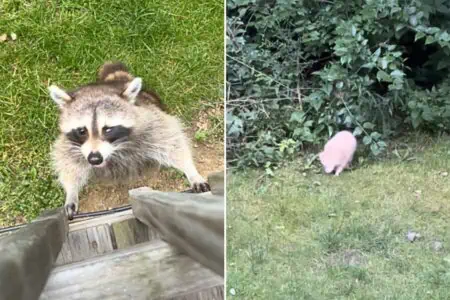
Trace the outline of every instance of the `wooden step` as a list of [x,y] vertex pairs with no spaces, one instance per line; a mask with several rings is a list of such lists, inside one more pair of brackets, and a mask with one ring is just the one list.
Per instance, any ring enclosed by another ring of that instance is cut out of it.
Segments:
[[219,299],[223,299],[223,289],[224,279],[216,274],[161,240],[149,242],[88,259],[84,261],[57,267],[51,273],[40,299],[45,300],[53,300],[60,299],[71,300],[140,299]]
[[154,240],[159,238],[159,233],[154,227],[145,225],[135,218],[130,206],[128,210],[91,218],[77,219],[69,223],[69,232],[56,261],[55,265],[58,266],[75,262],[100,255],[106,254],[118,249],[123,249],[138,244]]

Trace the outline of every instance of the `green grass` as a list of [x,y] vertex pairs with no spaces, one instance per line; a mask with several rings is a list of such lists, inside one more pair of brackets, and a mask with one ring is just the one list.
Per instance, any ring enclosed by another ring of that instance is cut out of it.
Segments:
[[133,73],[144,78],[145,83],[153,88],[160,94],[171,112],[181,117],[187,124],[195,118],[197,112],[207,106],[223,102],[223,3],[219,1],[184,0],[180,1],[114,0],[95,1],[91,0],[32,1],[6,0],[0,2],[0,34],[13,32],[17,33],[17,40],[0,43],[0,139],[0,225],[14,224],[18,217],[33,218],[43,209],[63,204],[63,194],[53,177],[48,162],[49,147],[57,134],[57,109],[48,96],[46,88],[50,82],[69,89],[94,80],[98,68],[106,60],[120,60],[127,64]]
[[[423,152],[415,153],[415,160],[410,161],[394,159],[359,166],[336,177],[314,172],[303,174],[301,159],[277,171],[273,179],[262,178],[263,172],[251,171],[230,175],[227,182],[227,292],[234,288],[235,299],[406,299],[450,299],[450,175],[446,176],[442,172],[450,172],[450,143],[448,139],[438,141]],[[421,238],[412,243],[406,240],[408,229],[420,233]],[[434,247],[436,241],[441,242],[444,247],[440,250]]]

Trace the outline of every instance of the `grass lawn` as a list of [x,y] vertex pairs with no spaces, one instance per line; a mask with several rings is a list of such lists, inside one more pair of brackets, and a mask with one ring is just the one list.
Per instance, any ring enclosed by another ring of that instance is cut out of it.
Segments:
[[[450,143],[448,138],[441,138],[414,154],[415,160],[392,159],[357,167],[336,177],[314,172],[302,174],[301,159],[278,171],[273,179],[261,179],[262,172],[252,171],[230,175],[227,182],[227,293],[230,299],[404,299],[450,299]],[[422,236],[413,242],[407,240],[406,235],[409,230],[418,233]]]
[[181,117],[187,124],[196,118],[197,112],[207,106],[223,102],[223,3],[219,1],[185,0],[154,1],[140,0],[93,0],[29,1],[5,0],[0,2],[0,35],[13,32],[17,34],[17,41],[0,42],[0,153],[0,226],[12,224],[33,218],[43,209],[61,205],[65,199],[62,190],[57,184],[49,167],[49,153],[50,147],[57,134],[57,109],[49,97],[46,88],[50,82],[69,89],[94,80],[98,69],[105,60],[120,60],[127,64],[133,73],[144,78],[145,83],[160,93],[171,112]]

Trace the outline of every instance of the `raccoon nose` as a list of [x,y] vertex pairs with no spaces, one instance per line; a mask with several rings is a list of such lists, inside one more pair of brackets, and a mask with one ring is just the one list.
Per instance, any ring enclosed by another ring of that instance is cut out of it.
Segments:
[[88,156],[87,161],[92,165],[99,165],[103,162],[103,158],[100,152],[91,152]]

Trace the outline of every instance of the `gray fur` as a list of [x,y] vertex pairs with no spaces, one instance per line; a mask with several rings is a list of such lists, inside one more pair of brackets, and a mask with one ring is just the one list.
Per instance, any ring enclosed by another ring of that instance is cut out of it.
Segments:
[[[200,192],[209,190],[209,186],[198,172],[194,165],[189,142],[178,119],[165,113],[157,105],[142,102],[137,106],[132,97],[128,98],[123,92],[127,89],[128,82],[99,82],[81,87],[67,94],[72,100],[65,103],[57,102],[61,109],[59,123],[61,132],[54,144],[52,150],[52,156],[53,166],[66,193],[65,208],[70,219],[78,210],[78,192],[90,181],[97,181],[120,182],[132,180],[140,177],[149,169],[155,166],[173,167],[185,173],[194,191]],[[97,137],[91,134],[94,111],[97,117],[108,122],[112,120],[118,124],[131,128],[131,133],[126,140],[106,144],[107,149],[114,149],[106,158],[106,165],[100,168],[93,167],[87,160],[79,145],[75,145],[65,135],[80,124],[85,125],[89,132],[89,138],[83,145],[103,145],[107,143],[101,133],[103,128],[96,128],[101,135]],[[136,98],[145,96],[145,92],[141,91]],[[108,74],[103,73],[101,77],[106,78]],[[109,69],[104,66],[101,71]]]

